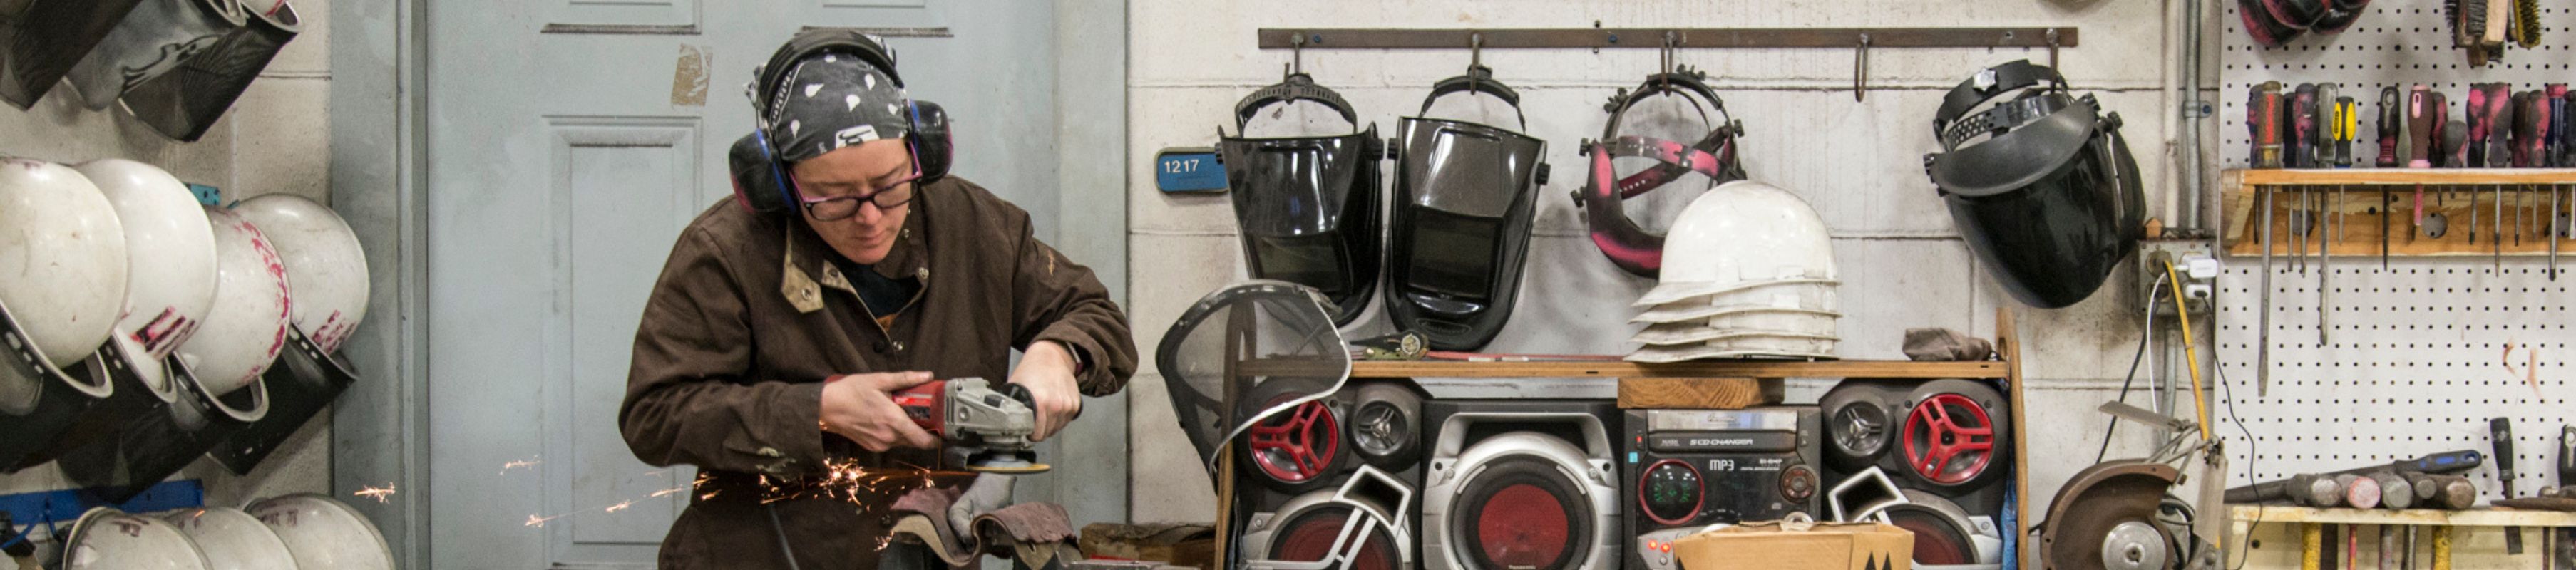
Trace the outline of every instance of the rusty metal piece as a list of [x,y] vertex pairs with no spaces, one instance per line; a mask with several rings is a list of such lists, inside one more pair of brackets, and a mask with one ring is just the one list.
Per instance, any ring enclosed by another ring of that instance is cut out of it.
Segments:
[[2318,475],[2297,475],[2292,478],[2289,492],[2294,503],[2306,506],[2322,508],[2331,508],[2342,505],[2344,495],[2343,486],[2335,477]]
[[2451,510],[2463,510],[2473,507],[2479,495],[2474,483],[2465,477],[2457,476],[2438,476],[2441,480],[2435,503],[2438,507]]
[[2441,492],[2441,482],[2432,475],[2421,473],[2407,473],[2403,475],[2415,492],[2417,505],[2424,508],[2438,508],[2437,498]]
[[2158,506],[2180,475],[2172,466],[2135,460],[2116,460],[2090,466],[2074,475],[2052,499],[2040,540],[2042,559],[2048,568],[2067,570],[2104,570],[2115,566],[2105,557],[2118,551],[2104,548],[2115,539],[2134,543],[2141,527],[2152,530],[2166,552],[2173,548],[2175,536],[2155,522]]
[[2337,476],[2335,480],[2344,488],[2343,503],[2355,509],[2369,509],[2378,507],[2382,495],[2380,487],[2375,480],[2357,475],[2346,474]]
[[2377,482],[2380,488],[2380,506],[2391,509],[2407,509],[2416,503],[2416,493],[2409,481],[2391,472],[2372,473],[2369,478]]

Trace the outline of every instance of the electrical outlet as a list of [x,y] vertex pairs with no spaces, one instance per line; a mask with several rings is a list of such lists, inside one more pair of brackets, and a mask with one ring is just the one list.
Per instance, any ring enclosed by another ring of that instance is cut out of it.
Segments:
[[2140,269],[2138,284],[2141,301],[2150,305],[2158,316],[2173,317],[2172,301],[2167,299],[2175,288],[2160,284],[2160,278],[2167,274],[2166,265],[2170,261],[2174,277],[2179,279],[2185,307],[2195,318],[2206,318],[2214,307],[2215,283],[2221,269],[2221,262],[2214,254],[2210,243],[2203,240],[2142,240],[2139,253]]

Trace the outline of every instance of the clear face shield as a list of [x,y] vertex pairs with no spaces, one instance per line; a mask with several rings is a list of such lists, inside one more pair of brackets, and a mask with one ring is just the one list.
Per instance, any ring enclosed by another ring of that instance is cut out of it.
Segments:
[[1293,283],[1256,280],[1208,294],[1188,310],[1161,339],[1156,364],[1171,395],[1176,417],[1214,479],[1221,447],[1264,420],[1340,390],[1350,371],[1349,351],[1332,321],[1333,308],[1318,290]]

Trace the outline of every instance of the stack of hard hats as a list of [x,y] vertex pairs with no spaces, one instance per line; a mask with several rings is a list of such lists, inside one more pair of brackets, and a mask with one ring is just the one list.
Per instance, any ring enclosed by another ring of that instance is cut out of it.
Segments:
[[251,502],[245,508],[212,507],[190,508],[145,515],[131,514],[108,507],[91,508],[64,535],[57,567],[67,570],[154,568],[176,570],[295,570],[300,569],[393,570],[392,554],[377,528],[359,512],[333,499],[315,494],[296,494]]
[[1839,283],[1828,229],[1807,202],[1780,188],[1758,182],[1738,181],[1723,184],[1695,199],[1678,217],[1666,238],[1660,283],[1633,304],[1643,311],[1630,322],[1648,325],[1630,340],[1643,345],[1626,359],[1643,362],[1670,362],[1714,358],[1832,358],[1838,340],[1836,291]]
[[[205,206],[181,180],[147,163],[108,158],[72,166],[0,156],[0,267],[36,268],[0,273],[0,342],[0,351],[0,434],[0,474],[61,459],[76,484],[119,487],[112,497],[157,482],[205,451],[214,439],[158,439],[143,447],[117,441],[138,434],[197,433],[208,420],[229,426],[263,421],[272,398],[264,377],[298,325],[323,353],[336,349],[362,319],[368,293],[367,268],[354,232],[326,206],[294,196],[263,196],[230,208]],[[277,418],[290,430],[310,417]],[[288,395],[326,400],[338,392]],[[82,469],[71,469],[73,456],[91,459]]]

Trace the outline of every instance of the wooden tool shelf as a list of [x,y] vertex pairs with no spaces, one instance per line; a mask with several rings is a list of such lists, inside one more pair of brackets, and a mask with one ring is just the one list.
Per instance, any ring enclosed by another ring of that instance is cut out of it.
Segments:
[[[1995,350],[2000,360],[1968,362],[1926,362],[1869,360],[1801,361],[1712,361],[1666,364],[1648,364],[1614,360],[1436,361],[1351,361],[1350,378],[1752,378],[1776,386],[1781,378],[2003,379],[2010,406],[2009,417],[2015,427],[2028,426],[2024,384],[2020,368],[2020,346],[2011,308],[1999,308],[1994,322],[1998,335]],[[1234,496],[1235,453],[1224,451],[1218,463],[1217,559],[1225,560],[1236,530],[1231,527],[1234,506],[1228,498]],[[1297,375],[1338,372],[1339,360],[1291,360],[1271,359],[1235,363],[1229,374],[1248,376]],[[2029,500],[2029,429],[2015,429],[2011,457],[2015,495],[2022,497],[2017,520],[2032,521],[2045,502]],[[2029,554],[2035,541],[2026,540],[2020,558],[2025,567],[2036,567],[2037,560]]]
[[1962,378],[1986,379],[2007,378],[2009,366],[2003,361],[1963,362],[1928,362],[1861,360],[1829,361],[1730,361],[1651,364],[1617,361],[1577,360],[1482,361],[1357,361],[1352,363],[1352,378],[1555,378],[1564,377],[1665,378],[1903,378],[1925,379]]
[[[2262,256],[2263,190],[2271,190],[2272,255],[2282,256],[2345,257],[2415,256],[2545,256],[2553,253],[2549,222],[2576,206],[2576,169],[2242,169],[2223,172],[2225,231],[2223,237],[2228,255]],[[2304,240],[2293,232],[2295,213],[2304,209],[2319,212],[2327,227],[2311,228]],[[2562,227],[2556,250],[2576,254]],[[2443,233],[2432,236],[2428,220],[2438,216]],[[2496,241],[2498,215],[2504,223],[2501,241]],[[2505,201],[2499,213],[2497,199]]]
[[2231,505],[2231,519],[2243,524],[2304,523],[2379,525],[2467,526],[2492,527],[2576,527],[2576,513],[2548,511],[2485,508],[2455,511],[2420,509],[2393,510],[2379,509],[2323,508],[2261,505]]

